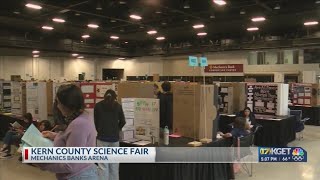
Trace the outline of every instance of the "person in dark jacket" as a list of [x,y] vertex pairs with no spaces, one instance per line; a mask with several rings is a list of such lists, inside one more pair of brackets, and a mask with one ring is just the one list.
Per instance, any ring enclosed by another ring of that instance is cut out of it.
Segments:
[[166,126],[168,126],[168,127],[171,131],[173,127],[173,95],[171,91],[171,86],[170,82],[169,82],[165,81],[167,82],[162,83],[161,88],[162,86],[163,92],[159,94],[158,98],[160,101],[160,127],[163,128]]
[[[96,104],[94,108],[94,120],[97,132],[98,133],[97,138],[97,146],[104,147],[119,147],[119,133],[126,123],[124,113],[121,105],[116,101],[117,97],[116,92],[110,89],[106,91],[104,96],[104,100]],[[115,163],[107,163],[98,165],[104,170],[104,176],[109,180],[119,180],[119,164]]]

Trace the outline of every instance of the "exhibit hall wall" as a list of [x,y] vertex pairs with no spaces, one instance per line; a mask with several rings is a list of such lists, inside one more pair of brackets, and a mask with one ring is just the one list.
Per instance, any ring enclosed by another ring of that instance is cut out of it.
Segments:
[[[104,68],[111,69],[124,69],[124,77],[129,76],[140,76],[158,74],[161,76],[202,76],[204,71],[199,68],[195,68],[195,69],[188,67],[187,60],[189,55],[193,55],[199,57],[203,54],[189,54],[187,55],[171,56],[167,57],[155,56],[151,56],[139,57],[132,59],[119,60],[118,57],[113,58],[109,57],[105,58],[92,58],[78,59],[70,57],[46,57],[34,58],[26,56],[0,56],[0,78],[9,80],[11,75],[21,75],[21,79],[28,80],[32,78],[42,80],[46,80],[50,79],[61,80],[65,79],[70,80],[78,80],[78,74],[85,73],[87,79],[102,79],[102,71]],[[303,71],[312,72],[316,75],[320,75],[320,71],[319,64],[303,64],[303,50],[299,54],[299,64],[285,64],[263,65],[248,65],[248,51],[227,51],[223,52],[211,53],[204,54],[208,59],[208,64],[243,64],[244,73],[205,73],[209,76],[242,76],[245,74],[266,74],[275,75],[275,81],[280,82],[285,74],[298,74],[302,77]]]

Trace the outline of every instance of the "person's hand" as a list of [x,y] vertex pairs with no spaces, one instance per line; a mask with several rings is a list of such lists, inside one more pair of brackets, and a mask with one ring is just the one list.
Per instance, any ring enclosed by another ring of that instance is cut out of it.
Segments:
[[232,137],[232,134],[231,133],[227,133],[223,135],[223,137],[228,138]]
[[43,131],[42,134],[42,136],[49,139],[53,141],[57,134],[57,133],[49,131]]
[[14,130],[18,131],[16,132],[21,135],[24,134],[24,130],[19,128]]

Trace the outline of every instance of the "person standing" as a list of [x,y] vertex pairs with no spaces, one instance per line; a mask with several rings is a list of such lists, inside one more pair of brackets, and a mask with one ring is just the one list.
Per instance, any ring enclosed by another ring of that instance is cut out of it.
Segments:
[[[80,88],[73,84],[67,84],[59,87],[56,98],[57,102],[57,107],[61,113],[65,117],[63,120],[65,124],[65,128],[58,133],[47,131],[42,132],[43,137],[49,138],[54,141],[54,147],[96,147],[96,132],[93,120],[88,113],[84,111],[84,100],[83,95]],[[55,163],[51,164],[35,164],[43,170],[47,170],[56,173],[57,180],[98,180],[98,176],[97,167],[94,163]]]
[[161,128],[165,128],[165,126],[169,126],[168,127],[171,131],[173,127],[173,95],[171,91],[171,83],[166,81],[164,82],[163,82],[161,86],[163,90],[163,92],[159,94],[158,98],[160,101],[160,126]]
[[[104,147],[119,147],[119,133],[126,123],[124,113],[121,105],[117,101],[117,97],[116,92],[110,89],[106,91],[104,96],[104,100],[96,104],[94,108],[94,120],[96,128],[98,134],[97,139],[97,146]],[[106,179],[111,180],[119,180],[119,163],[104,163],[99,165],[103,170],[104,175]]]

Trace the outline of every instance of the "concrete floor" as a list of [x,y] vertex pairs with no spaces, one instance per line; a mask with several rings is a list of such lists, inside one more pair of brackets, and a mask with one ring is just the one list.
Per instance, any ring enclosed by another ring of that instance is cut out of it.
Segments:
[[[253,176],[249,177],[245,172],[241,172],[236,175],[236,179],[243,180],[310,180],[319,180],[320,178],[320,135],[320,127],[314,126],[306,126],[304,134],[304,138],[301,142],[297,140],[289,144],[289,146],[294,146],[303,147],[308,153],[308,163],[264,163],[254,164],[253,169]],[[42,171],[37,168],[21,163],[17,160],[19,156],[15,156],[14,158],[7,160],[0,160],[0,180],[29,180],[40,179],[51,180],[55,179],[55,175],[49,172]]]

